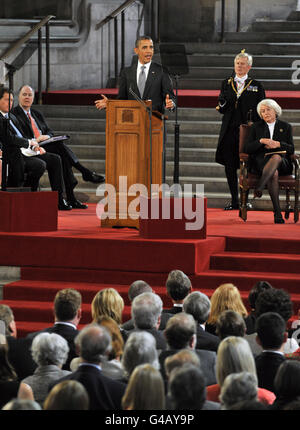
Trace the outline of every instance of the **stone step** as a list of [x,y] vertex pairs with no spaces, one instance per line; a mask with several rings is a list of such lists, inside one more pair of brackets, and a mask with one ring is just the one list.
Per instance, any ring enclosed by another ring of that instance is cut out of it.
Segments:
[[[295,69],[291,68],[291,63],[288,67],[275,67],[252,67],[251,72],[251,76],[260,81],[271,78],[275,80],[291,80]],[[212,76],[217,79],[223,79],[231,75],[232,71],[232,67],[211,67],[206,66],[202,67],[189,67],[189,74],[185,76],[185,80],[190,79],[206,79]]]
[[6,266],[0,266],[0,300],[3,300],[3,286],[9,283],[14,282],[15,282],[21,279],[21,271],[20,267]]
[[283,31],[292,32],[300,32],[300,22],[298,21],[275,20],[274,20],[257,20],[252,24],[251,29],[254,32],[285,32]]
[[243,43],[244,41],[247,43],[253,43],[257,42],[259,43],[263,41],[263,43],[286,43],[284,44],[293,43],[300,43],[300,30],[296,31],[275,31],[271,32],[265,31],[258,31],[254,32],[250,31],[242,32],[225,32],[225,43],[230,42],[236,42]]
[[185,47],[186,54],[197,54],[201,53],[202,55],[207,54],[211,55],[214,54],[227,54],[225,55],[231,54],[235,55],[239,53],[243,48],[247,52],[254,56],[262,55],[271,55],[290,56],[294,55],[299,56],[299,43],[266,43],[262,42],[252,43],[246,42],[235,42],[217,43],[213,42],[193,43],[195,42],[188,43],[184,43]]
[[[179,89],[200,90],[220,90],[222,82],[223,79],[213,78],[200,79],[195,79],[191,78],[191,79],[185,77],[180,80],[178,86]],[[276,91],[300,91],[300,84],[294,84],[291,79],[287,80],[264,79],[260,81],[265,89],[265,90]]]
[[89,118],[81,118],[80,121],[76,118],[68,118],[57,117],[53,118],[47,118],[47,122],[50,128],[54,130],[64,130],[64,133],[68,134],[69,131],[91,131],[96,132],[105,131],[106,125],[106,121],[104,118],[97,121],[93,119]]
[[[189,67],[231,67],[233,68],[234,60],[236,53],[226,54],[202,54],[200,51],[199,53],[189,54],[186,56]],[[270,67],[274,68],[283,67],[290,67],[294,60],[299,59],[299,55],[260,55],[256,55],[253,60],[253,65],[256,67]],[[172,58],[170,59],[168,64],[172,65]],[[159,57],[158,59],[159,63],[160,61]]]
[[102,111],[97,110],[94,106],[78,105],[49,105],[43,104],[45,105],[34,105],[33,107],[42,112],[46,118],[48,123],[48,118],[55,118],[59,117],[68,118],[86,118],[98,120],[99,119],[105,119],[106,115],[106,112],[102,110]]

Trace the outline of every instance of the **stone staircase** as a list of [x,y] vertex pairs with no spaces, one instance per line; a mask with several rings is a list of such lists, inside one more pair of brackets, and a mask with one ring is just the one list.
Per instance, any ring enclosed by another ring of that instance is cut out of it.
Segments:
[[[237,32],[227,32],[223,42],[184,43],[190,73],[181,77],[179,84],[179,89],[220,89],[221,81],[232,73],[234,57],[243,49],[254,57],[251,75],[262,82],[266,90],[299,90],[300,87],[292,82],[292,76],[295,69],[293,62],[300,59],[300,12],[293,12],[287,20],[256,20],[247,31]],[[171,56],[168,61],[172,61]]]
[[[230,198],[224,172],[224,167],[214,162],[214,159],[222,117],[214,108],[200,108],[196,109],[178,108],[178,121],[180,125],[180,183],[183,189],[185,184],[192,184],[194,193],[196,189],[196,184],[204,184],[205,195],[208,199],[208,207],[222,208]],[[37,107],[44,113],[51,128],[58,134],[66,133],[70,135],[70,146],[77,155],[83,165],[100,173],[105,173],[105,112],[99,112],[92,106],[64,106],[42,105]],[[174,129],[175,119],[174,114],[170,114],[167,124],[166,165],[166,181],[170,186],[173,182],[174,158]],[[77,197],[83,201],[98,202],[103,194],[103,186],[101,186],[96,196],[97,185],[82,181],[81,173],[74,171],[79,183],[75,189]],[[282,118],[293,125],[296,151],[300,152],[300,124],[298,110],[285,110]],[[271,209],[270,200],[266,192],[262,199],[254,201],[254,209]],[[46,173],[40,181],[41,188],[45,190],[49,189],[48,177]]]

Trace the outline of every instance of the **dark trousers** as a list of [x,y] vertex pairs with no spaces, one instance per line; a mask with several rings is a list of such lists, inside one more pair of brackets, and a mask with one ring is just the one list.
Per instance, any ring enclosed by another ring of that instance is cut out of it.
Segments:
[[239,167],[239,127],[229,127],[223,139],[222,153],[223,155],[225,170],[227,181],[231,195],[232,203],[234,204],[238,204],[238,185],[237,170]]

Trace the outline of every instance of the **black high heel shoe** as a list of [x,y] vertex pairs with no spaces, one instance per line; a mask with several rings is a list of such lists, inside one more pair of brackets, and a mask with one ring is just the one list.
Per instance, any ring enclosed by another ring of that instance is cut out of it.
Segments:
[[286,222],[285,221],[282,216],[281,213],[274,213],[274,223],[278,224],[282,224]]

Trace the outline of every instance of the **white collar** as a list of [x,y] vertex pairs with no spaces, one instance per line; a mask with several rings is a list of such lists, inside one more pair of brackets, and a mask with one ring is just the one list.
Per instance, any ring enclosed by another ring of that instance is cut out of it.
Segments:
[[75,324],[68,322],[64,322],[58,321],[54,323],[55,325],[62,324],[60,325],[65,325],[73,327],[76,331],[77,329],[77,328]]
[[145,73],[147,73],[150,67],[151,63],[151,61],[145,64],[142,64],[138,59],[138,70],[140,70],[144,65],[145,69]]
[[248,74],[247,74],[242,77],[238,77],[236,74],[234,80],[237,81],[241,82],[245,82],[248,78]]

